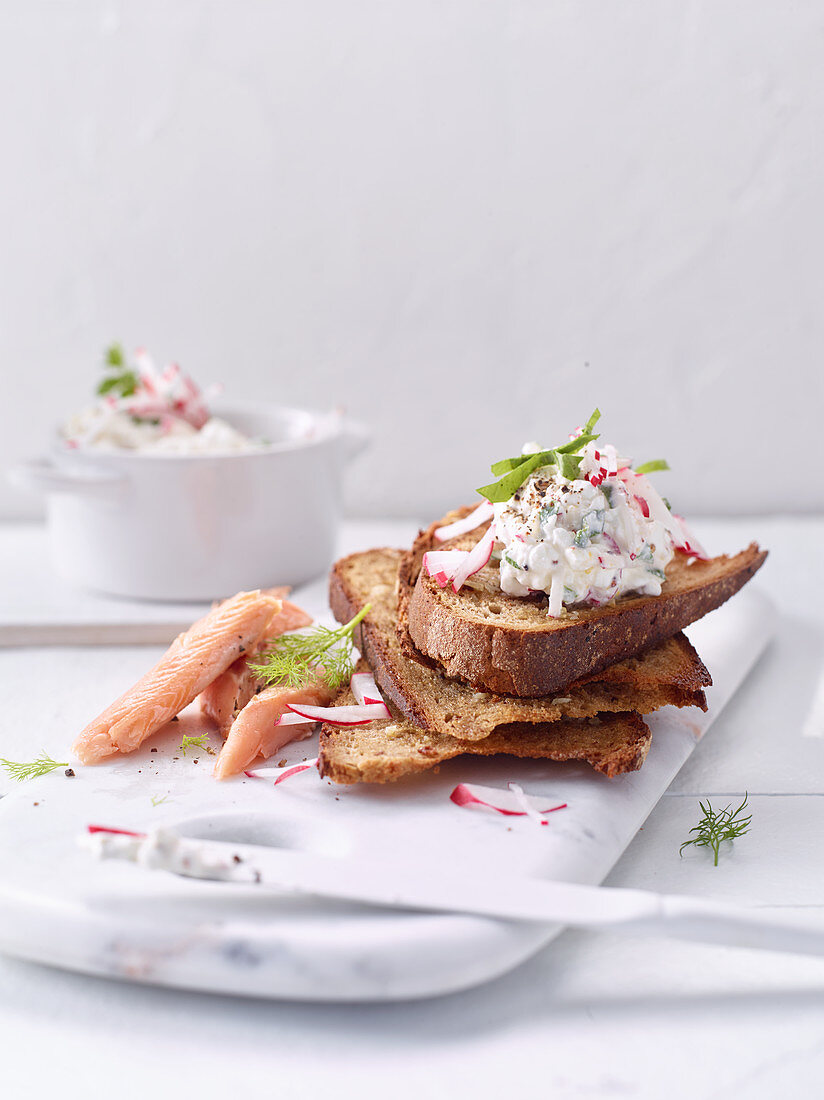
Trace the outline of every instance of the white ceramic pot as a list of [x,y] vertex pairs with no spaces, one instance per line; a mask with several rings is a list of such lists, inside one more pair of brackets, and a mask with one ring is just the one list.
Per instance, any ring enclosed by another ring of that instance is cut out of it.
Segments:
[[247,435],[272,441],[260,451],[209,455],[161,454],[70,449],[58,441],[50,458],[21,464],[11,474],[17,484],[46,493],[51,557],[60,576],[89,589],[121,596],[162,600],[211,600],[242,590],[281,584],[295,585],[324,573],[332,561],[341,512],[341,479],[345,464],[369,442],[365,429],[336,415],[275,406],[236,403],[216,406],[214,411]]

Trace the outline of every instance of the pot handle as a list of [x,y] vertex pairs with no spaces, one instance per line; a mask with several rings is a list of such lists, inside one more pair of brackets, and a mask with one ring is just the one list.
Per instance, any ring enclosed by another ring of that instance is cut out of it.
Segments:
[[372,429],[359,422],[347,419],[342,422],[342,436],[346,460],[350,461],[363,452],[371,444],[374,434]]
[[122,476],[98,471],[81,472],[60,467],[48,459],[35,459],[19,463],[8,471],[8,478],[12,485],[19,489],[41,493],[64,492],[92,496],[109,496],[124,489],[128,479]]

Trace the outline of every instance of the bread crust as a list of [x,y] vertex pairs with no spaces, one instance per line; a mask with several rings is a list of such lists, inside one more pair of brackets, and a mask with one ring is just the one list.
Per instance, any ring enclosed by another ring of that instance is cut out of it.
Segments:
[[642,655],[619,664],[588,681],[564,688],[562,695],[528,699],[475,692],[463,682],[447,680],[440,671],[409,660],[401,648],[395,627],[397,618],[395,584],[401,551],[384,548],[352,554],[336,563],[330,574],[330,605],[338,621],[349,621],[369,602],[371,610],[358,626],[355,641],[369,664],[384,695],[407,719],[420,728],[466,741],[483,740],[504,727],[526,728],[571,719],[591,718],[608,713],[629,712],[649,713],[665,705],[707,707],[703,690],[712,678],[684,635],[677,635]]
[[589,677],[673,635],[730,599],[755,573],[768,555],[754,543],[737,555],[691,562],[679,551],[668,569],[661,596],[628,596],[604,607],[581,609],[557,619],[546,619],[546,600],[511,597],[500,590],[498,564],[492,560],[458,595],[441,588],[421,567],[423,553],[434,545],[451,548],[475,543],[484,528],[444,544],[434,542],[434,528],[467,512],[464,508],[423,530],[400,565],[400,604],[399,631],[406,654],[415,660],[414,649],[426,660],[442,668],[447,677],[461,679],[480,691],[526,697],[547,696],[574,681]]
[[[608,714],[590,719],[567,719],[547,724],[501,727],[482,741],[468,742],[417,727],[405,719],[390,702],[391,718],[352,728],[339,728],[323,724],[320,735],[318,765],[321,776],[339,784],[351,785],[359,782],[386,783],[422,773],[460,755],[506,755],[563,762],[586,763],[609,778],[641,768],[651,743],[651,733],[641,717],[634,713]],[[335,702],[341,704],[353,702],[351,692],[344,687]],[[368,664],[361,659],[358,671],[368,671]]]

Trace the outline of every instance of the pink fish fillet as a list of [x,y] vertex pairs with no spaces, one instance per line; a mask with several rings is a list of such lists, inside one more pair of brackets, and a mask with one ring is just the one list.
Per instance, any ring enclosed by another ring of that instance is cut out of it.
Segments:
[[330,704],[333,693],[322,680],[297,688],[275,685],[254,696],[240,712],[231,727],[226,741],[216,763],[214,773],[217,778],[222,779],[243,771],[259,756],[267,758],[291,741],[306,735],[313,723],[280,725],[275,724],[287,709],[287,703],[321,706]]
[[258,591],[240,593],[216,607],[176,639],[158,664],[81,732],[73,746],[73,751],[84,764],[93,764],[117,752],[130,753],[192,701],[210,683],[233,663],[241,652],[255,646],[266,633],[272,620],[281,610],[281,601]]
[[[272,639],[286,632],[311,625],[313,619],[293,602],[283,599],[281,611],[274,615],[267,630],[266,637],[250,652],[234,661],[230,667],[205,688],[200,697],[201,712],[217,724],[221,733],[225,737],[237,713],[242,710],[262,686],[249,666],[249,658],[254,660]],[[277,591],[289,590],[268,590],[273,594]]]

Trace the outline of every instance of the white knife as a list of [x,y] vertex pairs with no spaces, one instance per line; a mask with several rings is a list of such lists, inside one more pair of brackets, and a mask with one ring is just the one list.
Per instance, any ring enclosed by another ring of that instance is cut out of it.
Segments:
[[693,897],[526,878],[496,876],[487,880],[435,869],[329,857],[282,849],[184,838],[168,830],[159,829],[144,835],[100,830],[81,839],[99,858],[123,860],[186,877],[250,885],[275,892],[350,901],[383,907],[469,914],[508,920],[548,923],[637,934],[651,934],[724,945],[824,956],[824,925],[774,917],[773,913]]

